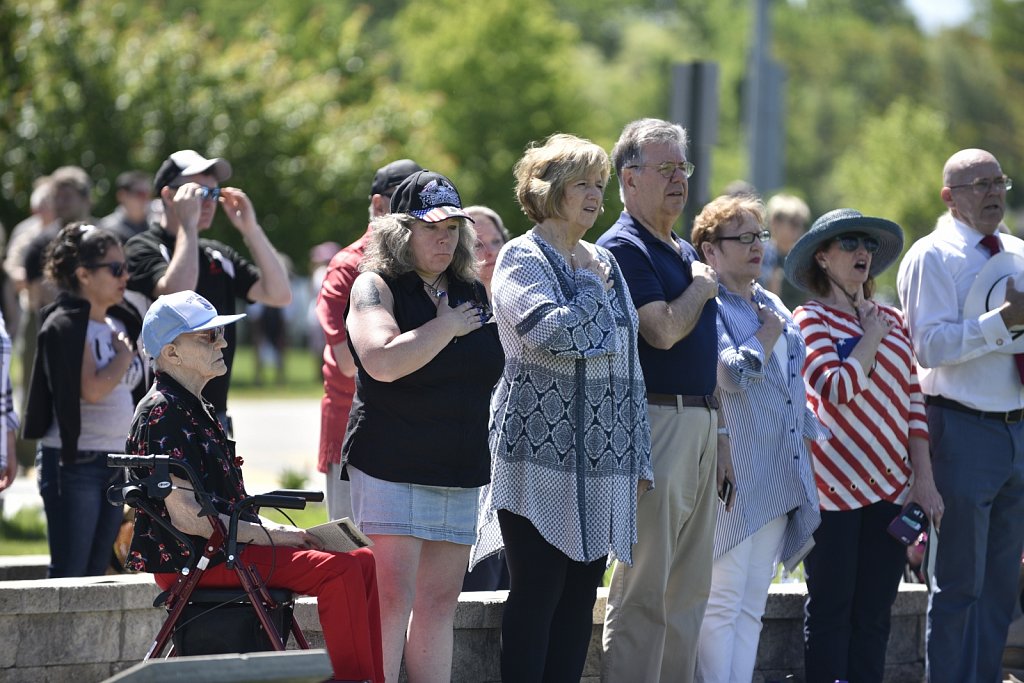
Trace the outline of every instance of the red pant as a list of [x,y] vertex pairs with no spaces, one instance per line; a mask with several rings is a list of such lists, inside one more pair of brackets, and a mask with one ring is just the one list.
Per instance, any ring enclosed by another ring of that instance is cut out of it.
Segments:
[[[241,560],[247,566],[254,565],[263,580],[269,579],[269,586],[317,597],[318,610],[327,650],[331,660],[335,678],[364,680],[385,683],[382,656],[380,612],[374,560],[371,550],[363,549],[349,553],[338,553],[291,548],[248,545],[241,554]],[[236,573],[221,564],[207,570],[199,582],[199,588],[239,587]],[[154,574],[157,584],[165,590],[175,583],[177,574]]]

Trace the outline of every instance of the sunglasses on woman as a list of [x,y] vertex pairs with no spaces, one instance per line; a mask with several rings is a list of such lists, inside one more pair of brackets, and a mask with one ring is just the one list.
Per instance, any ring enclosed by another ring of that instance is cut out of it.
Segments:
[[111,262],[105,262],[88,265],[84,267],[90,270],[96,270],[104,268],[108,269],[113,277],[118,278],[128,272],[127,264],[123,261],[113,261]]
[[869,253],[873,254],[879,249],[880,243],[878,239],[870,236],[847,235],[843,235],[835,239],[841,250],[847,252],[854,252],[863,244],[864,249]]

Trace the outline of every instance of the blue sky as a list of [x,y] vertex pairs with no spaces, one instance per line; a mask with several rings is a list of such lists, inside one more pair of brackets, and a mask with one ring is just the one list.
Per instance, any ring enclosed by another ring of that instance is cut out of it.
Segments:
[[972,8],[970,0],[906,0],[906,4],[917,17],[924,31],[933,31],[944,26],[959,24],[970,18]]

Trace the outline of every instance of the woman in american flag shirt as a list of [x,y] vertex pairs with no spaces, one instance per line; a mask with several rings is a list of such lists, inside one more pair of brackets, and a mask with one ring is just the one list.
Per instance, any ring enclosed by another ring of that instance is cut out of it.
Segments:
[[813,296],[793,313],[807,346],[804,374],[809,403],[821,423],[832,432],[830,439],[813,443],[812,452],[822,513],[814,548],[805,560],[808,599],[805,615],[805,665],[807,681],[882,681],[890,624],[889,611],[896,596],[905,561],[905,547],[886,532],[905,502],[918,502],[938,526],[943,505],[933,481],[928,445],[928,428],[909,335],[898,310],[873,302],[874,278],[897,259],[903,247],[902,229],[890,220],[864,216],[853,209],[837,209],[820,217],[789,253],[785,266],[787,279]]

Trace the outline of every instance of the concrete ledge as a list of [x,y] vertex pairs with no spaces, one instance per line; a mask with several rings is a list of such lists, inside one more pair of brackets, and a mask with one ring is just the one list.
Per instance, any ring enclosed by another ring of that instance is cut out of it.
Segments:
[[49,555],[42,555],[26,555],[0,556],[0,581],[26,580],[45,579],[49,563]]
[[[0,669],[0,682],[41,681],[80,683],[103,680],[140,662],[164,619],[165,611],[151,607],[159,590],[149,574],[102,577],[0,582]],[[460,683],[497,683],[500,679],[500,624],[506,592],[463,593],[455,617],[453,681]],[[783,679],[791,673],[801,680],[803,663],[802,624],[805,587],[802,583],[773,585],[767,603],[754,683]],[[885,680],[894,683],[918,683],[923,680],[924,622],[928,593],[923,585],[903,585],[893,609],[893,621]],[[592,641],[582,681],[596,683],[600,668],[600,643],[607,591],[601,588],[595,608]],[[299,598],[294,612],[312,647],[322,649],[324,641],[314,598]]]
[[183,657],[156,660],[140,663],[109,679],[106,683],[184,683],[194,681],[209,683],[321,683],[332,675],[332,669],[326,650],[316,649],[307,651],[231,654],[200,657]]

